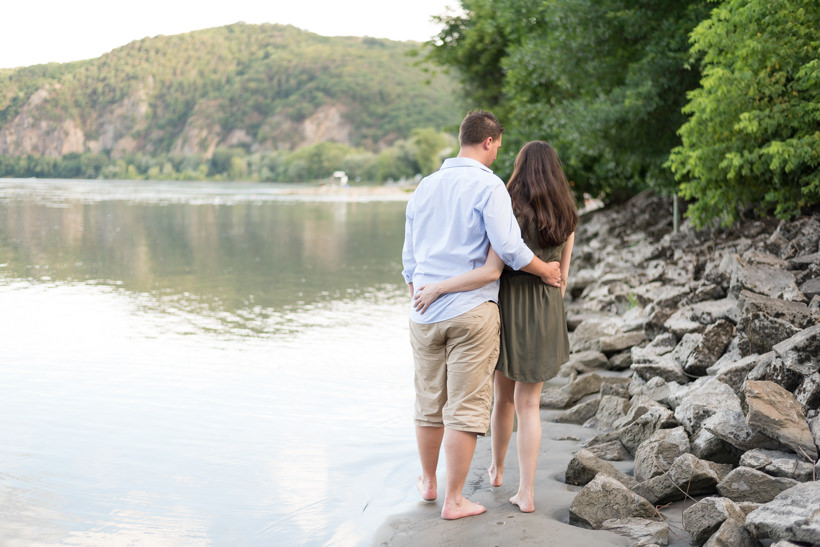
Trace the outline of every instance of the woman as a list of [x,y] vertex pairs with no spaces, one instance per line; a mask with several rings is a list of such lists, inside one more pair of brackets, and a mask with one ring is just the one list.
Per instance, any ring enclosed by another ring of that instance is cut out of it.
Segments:
[[416,309],[422,312],[442,294],[474,289],[501,277],[499,300],[501,320],[501,336],[500,353],[494,379],[495,398],[491,417],[492,439],[492,464],[488,471],[492,486],[501,486],[503,482],[504,462],[516,415],[518,419],[517,444],[520,476],[518,492],[509,500],[524,512],[534,512],[534,483],[541,438],[540,396],[543,383],[556,375],[560,366],[569,358],[569,343],[563,302],[578,216],[574,200],[556,152],[547,142],[533,141],[524,145],[516,158],[513,173],[507,186],[524,241],[544,261],[560,261],[562,283],[560,288],[546,285],[536,276],[506,268],[491,248],[485,265],[464,274],[420,288],[414,297]]

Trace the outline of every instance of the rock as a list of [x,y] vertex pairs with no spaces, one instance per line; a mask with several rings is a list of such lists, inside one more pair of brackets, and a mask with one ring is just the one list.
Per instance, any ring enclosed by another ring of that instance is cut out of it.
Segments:
[[663,328],[670,332],[674,335],[679,338],[688,333],[701,332],[705,329],[705,325],[698,321],[692,320],[692,311],[690,307],[686,307],[678,310],[666,319],[663,323]]
[[571,405],[573,402],[571,394],[559,387],[547,387],[549,388],[544,388],[541,394],[540,405],[543,408],[564,409]]
[[610,461],[623,461],[631,459],[631,455],[622,444],[619,439],[588,445],[587,449],[593,454],[603,460]]
[[626,332],[608,336],[602,336],[597,343],[599,350],[607,354],[615,353],[632,347],[640,344],[647,340],[646,336],[643,332],[632,331],[634,332]]
[[688,356],[683,366],[684,371],[689,375],[694,376],[702,376],[706,374],[707,369],[711,366],[719,359],[734,336],[735,327],[732,323],[724,319],[721,319],[707,327],[701,336],[701,340]]
[[[741,358],[733,362],[727,363],[719,367],[716,365],[707,369],[707,373],[714,376],[718,380],[730,386],[735,393],[741,393],[743,384],[749,374],[758,364],[762,357],[756,353],[748,356]],[[768,358],[774,357],[774,352],[769,352]]]
[[774,345],[799,333],[800,329],[788,322],[765,314],[761,312],[754,312],[742,317],[738,324],[738,331],[745,336],[748,346],[741,344],[741,348],[746,348],[748,353],[755,353],[762,354],[771,351]]
[[567,484],[584,485],[591,481],[600,473],[613,478],[625,486],[630,489],[637,484],[638,480],[620,471],[606,461],[596,456],[590,451],[586,449],[582,449],[573,456],[568,465],[565,474],[565,480]]
[[694,333],[690,332],[683,335],[680,341],[673,351],[672,354],[676,363],[683,368],[695,350],[702,341],[704,335],[701,333]]
[[741,320],[745,316],[750,315],[756,312],[760,312],[768,316],[783,320],[801,329],[810,326],[812,321],[812,317],[807,305],[803,303],[781,300],[764,296],[748,291],[742,291],[738,297],[737,306]]
[[607,368],[614,371],[620,371],[629,369],[632,363],[631,347],[630,349],[614,354],[609,358]]
[[751,429],[756,430],[788,447],[797,454],[811,461],[817,461],[818,453],[801,405],[794,396],[779,385],[773,382],[761,381],[747,381],[744,388],[745,402],[747,407],[746,420]]
[[721,409],[704,421],[701,427],[742,452],[757,447],[763,447],[773,449],[777,449],[782,446],[779,442],[751,428],[747,425],[745,417],[741,411],[732,409]]
[[747,516],[736,503],[727,498],[710,496],[702,499],[684,510],[682,515],[684,529],[689,533],[693,545],[702,545],[718,530],[723,522],[730,518],[743,522]]
[[744,501],[748,502],[767,503],[780,493],[799,483],[795,480],[782,477],[773,477],[763,472],[747,467],[736,467],[717,484],[717,491],[723,496],[737,502]]
[[777,299],[791,301],[803,301],[805,297],[795,284],[794,274],[784,269],[763,264],[753,264],[739,256],[733,254],[729,260],[735,260],[732,266],[732,276],[730,282],[729,292],[736,296],[746,290]]
[[638,547],[645,546],[649,547],[653,545],[662,546],[668,545],[669,539],[669,525],[661,521],[642,518],[630,518],[626,519],[610,519],[603,522],[600,529],[609,531],[628,538],[632,541],[631,545]]
[[820,505],[820,482],[815,481],[804,483],[800,483],[780,493],[771,501],[750,513],[746,519],[746,527],[755,539],[766,539],[783,540],[813,544],[820,544],[820,513],[818,509]]
[[796,400],[801,404],[804,409],[808,409],[820,407],[820,372],[817,372],[805,377],[794,393]]
[[575,328],[571,335],[571,353],[577,353],[588,350],[601,351],[601,338],[615,336],[623,333],[623,323],[620,318],[610,315],[600,314],[585,319]]
[[701,459],[712,461],[718,463],[722,463],[736,465],[739,461],[742,451],[721,439],[703,427],[690,440],[692,454]]
[[803,293],[807,300],[811,301],[815,297],[820,295],[820,278],[813,278],[815,279],[810,279],[804,282],[800,287],[801,292]]
[[633,375],[629,385],[629,395],[634,397],[639,395],[657,402],[660,404],[671,408],[670,398],[674,390],[680,387],[676,382],[669,383],[662,378],[658,377],[651,378],[645,382],[639,375]]
[[704,547],[755,547],[759,546],[759,542],[754,539],[745,527],[744,520],[740,520],[733,518],[727,518],[721,525],[715,534],[714,533],[704,545]]
[[738,316],[738,301],[733,297],[729,297],[719,300],[705,301],[690,305],[690,318],[698,322],[703,325],[710,325],[722,320],[727,320],[737,324]]
[[717,485],[730,470],[731,466],[727,464],[720,464],[699,459],[691,454],[683,454],[676,459],[667,473],[651,478],[640,483],[632,489],[637,494],[654,504],[663,503],[683,499],[688,496],[692,496],[715,493]]
[[601,527],[604,521],[615,519],[644,518],[650,519],[658,516],[656,509],[650,502],[633,492],[615,479],[604,474],[600,474],[582,488],[576,495],[569,508],[569,520],[570,524],[597,529]]
[[599,392],[603,379],[599,374],[594,373],[590,373],[579,376],[567,384],[560,388],[570,394],[570,404],[573,404],[583,398],[584,396]]
[[555,416],[554,421],[560,423],[570,423],[581,424],[595,415],[599,407],[601,401],[601,397],[596,397],[577,404],[565,411]]
[[648,380],[654,377],[659,377],[668,382],[675,382],[681,384],[686,384],[689,380],[681,366],[675,362],[673,358],[668,354],[660,356],[653,361],[641,363],[635,363],[633,353],[633,364],[629,367],[643,379]]
[[697,432],[701,427],[704,421],[721,409],[742,411],[739,398],[727,384],[710,377],[703,377],[683,388],[672,397],[680,400],[675,406],[675,417],[686,429],[691,434]]
[[595,415],[584,423],[584,426],[597,429],[607,430],[612,428],[614,423],[625,415],[630,406],[630,401],[626,398],[609,395],[602,396]]
[[573,362],[575,365],[579,365],[584,368],[605,368],[608,364],[608,360],[605,354],[599,351],[593,350],[587,350],[576,353],[570,354],[570,362]]
[[805,329],[786,340],[776,344],[773,348],[778,357],[783,361],[784,366],[805,375],[820,371],[820,324]]
[[628,451],[634,454],[638,446],[660,429],[672,427],[678,425],[671,410],[650,400],[644,399],[633,399],[631,406],[626,415],[613,424],[619,433],[619,438]]
[[741,466],[757,469],[775,477],[786,477],[801,482],[813,480],[814,466],[792,453],[788,452],[755,448],[744,453],[741,457],[739,462]]
[[645,441],[639,445],[635,452],[634,465],[634,476],[637,481],[643,481],[668,471],[677,457],[690,451],[690,444],[688,436],[682,426],[670,429],[660,429]]

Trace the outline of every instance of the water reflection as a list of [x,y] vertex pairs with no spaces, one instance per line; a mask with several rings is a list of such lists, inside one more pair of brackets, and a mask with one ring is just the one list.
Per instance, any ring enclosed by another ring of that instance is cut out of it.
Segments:
[[412,433],[412,369],[407,341],[406,294],[399,274],[404,202],[319,201],[261,198],[257,187],[231,193],[216,185],[206,199],[163,187],[108,193],[60,182],[55,190],[0,186],[0,367],[0,544],[179,545],[362,544],[404,494],[394,476],[410,477],[416,461]]
[[374,296],[398,288],[404,202],[340,202],[273,199],[259,200],[259,189],[246,186],[237,189],[230,204],[171,202],[167,193],[147,192],[148,202],[113,199],[101,191],[94,201],[80,182],[72,195],[61,185],[62,202],[47,194],[46,188],[35,194],[10,194],[0,206],[0,275],[51,282],[73,281],[114,285],[154,297],[143,303],[172,314],[190,313],[216,321],[220,328],[263,335],[280,329],[293,330],[291,310],[300,310],[320,302],[361,297],[377,286]]

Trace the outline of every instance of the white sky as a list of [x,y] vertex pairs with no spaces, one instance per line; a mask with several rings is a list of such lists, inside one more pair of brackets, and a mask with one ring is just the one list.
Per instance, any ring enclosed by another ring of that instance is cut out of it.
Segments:
[[425,41],[437,34],[439,27],[430,20],[433,15],[441,15],[461,9],[459,0],[143,0],[139,2],[124,2],[117,0],[4,0],[0,15],[0,68],[10,68],[50,62],[64,62],[94,58],[134,40],[161,35],[171,35],[240,22],[290,24],[302,29],[328,36],[366,36],[399,40]]

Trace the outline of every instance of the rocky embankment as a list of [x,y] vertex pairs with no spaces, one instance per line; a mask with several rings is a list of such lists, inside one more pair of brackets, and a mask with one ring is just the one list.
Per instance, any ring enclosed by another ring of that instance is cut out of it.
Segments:
[[[820,214],[783,222],[773,219],[741,222],[729,229],[697,231],[686,225],[673,234],[671,202],[645,192],[621,207],[603,209],[584,215],[578,229],[567,298],[572,354],[560,375],[569,380],[563,386],[544,389],[541,406],[561,410],[556,421],[585,424],[601,432],[574,455],[566,470],[566,483],[583,485],[569,508],[570,522],[581,527],[610,530],[634,539],[636,545],[668,545],[671,526],[683,527],[694,545],[820,545],[820,492],[818,452],[820,440]],[[670,523],[659,510],[677,501],[683,503],[682,522]],[[611,462],[634,462],[631,475],[621,472]]]

